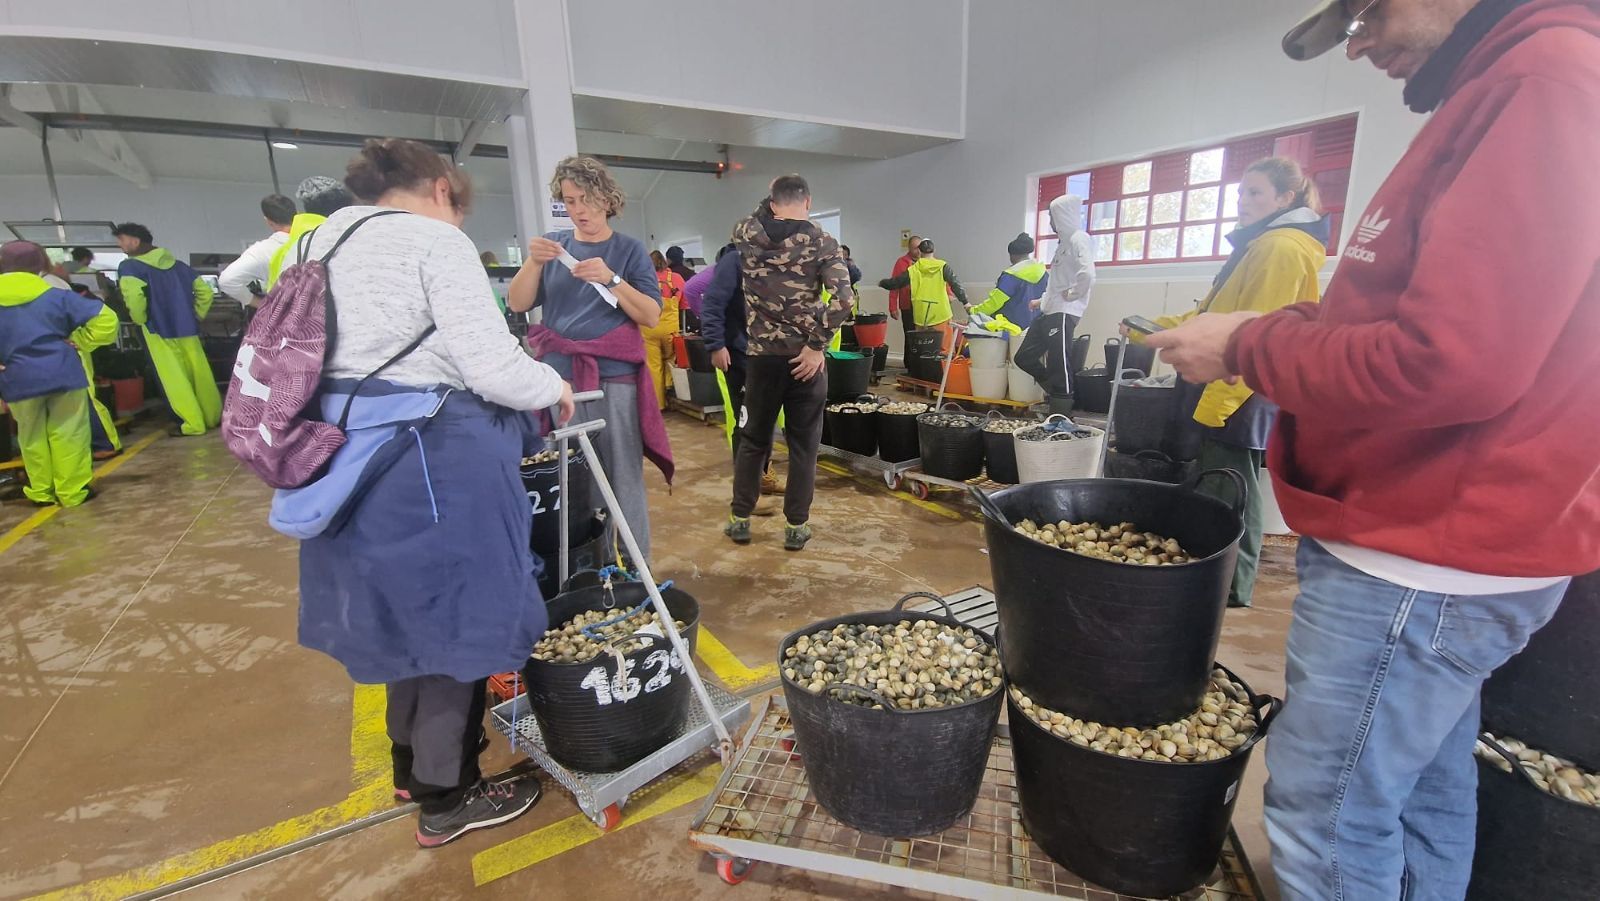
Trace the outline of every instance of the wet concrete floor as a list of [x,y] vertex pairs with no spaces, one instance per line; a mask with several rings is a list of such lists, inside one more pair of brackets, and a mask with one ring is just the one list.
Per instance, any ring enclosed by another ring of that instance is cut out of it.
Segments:
[[[386,810],[387,753],[370,693],[359,695],[337,663],[296,644],[296,548],[265,524],[270,492],[209,438],[157,438],[101,481],[102,497],[29,528],[33,508],[15,500],[0,504],[0,571],[0,900],[64,890],[65,897],[124,897]],[[967,503],[949,492],[917,505],[872,477],[821,472],[812,521],[818,535],[802,554],[782,551],[782,514],[756,518],[754,544],[735,548],[720,535],[731,481],[720,431],[677,413],[668,420],[679,469],[672,491],[650,470],[656,570],[700,599],[703,624],[748,668],[770,663],[780,638],[803,624],[849,611],[882,608],[913,589],[946,593],[991,581],[980,526]],[[400,816],[185,892],[203,898],[401,897],[706,898],[904,897],[913,894],[763,864],[738,888],[724,885],[708,858],[687,845],[686,830],[701,803],[692,786],[664,783],[629,801],[634,812],[663,797],[693,799],[608,835],[589,825],[565,791],[545,777],[545,798],[528,816],[428,853],[415,848],[413,815]],[[1281,694],[1283,648],[1293,590],[1292,549],[1273,547],[1266,554],[1254,609],[1228,612],[1219,657],[1257,690]],[[1262,761],[1256,759],[1242,788],[1234,823],[1269,897],[1274,897],[1261,819]],[[499,738],[483,763],[492,773],[518,762]],[[716,769],[701,765],[702,790]]]

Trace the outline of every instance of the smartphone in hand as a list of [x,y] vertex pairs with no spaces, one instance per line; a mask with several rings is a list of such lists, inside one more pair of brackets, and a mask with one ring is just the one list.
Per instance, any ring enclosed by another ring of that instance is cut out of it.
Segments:
[[1144,317],[1135,315],[1125,318],[1121,323],[1130,330],[1145,335],[1150,335],[1163,330],[1165,328]]

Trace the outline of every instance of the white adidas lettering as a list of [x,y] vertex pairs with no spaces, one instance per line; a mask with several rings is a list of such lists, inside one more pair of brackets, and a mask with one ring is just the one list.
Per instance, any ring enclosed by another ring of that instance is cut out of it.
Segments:
[[1392,220],[1383,218],[1383,208],[1381,207],[1360,220],[1354,235],[1354,239],[1343,255],[1345,258],[1367,263],[1376,263],[1376,252],[1364,246],[1371,243],[1383,235]]

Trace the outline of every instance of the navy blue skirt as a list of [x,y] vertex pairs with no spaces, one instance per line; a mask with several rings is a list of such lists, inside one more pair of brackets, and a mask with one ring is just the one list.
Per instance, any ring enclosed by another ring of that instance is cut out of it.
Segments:
[[456,391],[434,417],[394,438],[403,444],[370,479],[339,526],[300,544],[300,642],[340,661],[358,683],[386,683],[423,675],[444,675],[466,682],[521,668],[548,625],[529,544],[531,509],[517,469],[532,428],[529,416],[486,403],[468,392]]

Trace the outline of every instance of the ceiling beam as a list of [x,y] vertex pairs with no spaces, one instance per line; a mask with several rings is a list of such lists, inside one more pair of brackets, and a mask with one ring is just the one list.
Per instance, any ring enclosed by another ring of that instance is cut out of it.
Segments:
[[18,109],[9,99],[9,85],[0,94],[0,120],[18,128],[35,137],[50,141],[51,145],[66,150],[86,162],[111,174],[131,182],[141,188],[148,188],[153,184],[150,174],[135,157],[132,162],[118,158],[84,140],[81,136],[60,131],[47,137],[46,133],[50,127],[42,118]]
[[489,124],[487,120],[471,120],[467,125],[462,133],[462,137],[452,152],[453,161],[459,165],[472,155],[479,143]]

